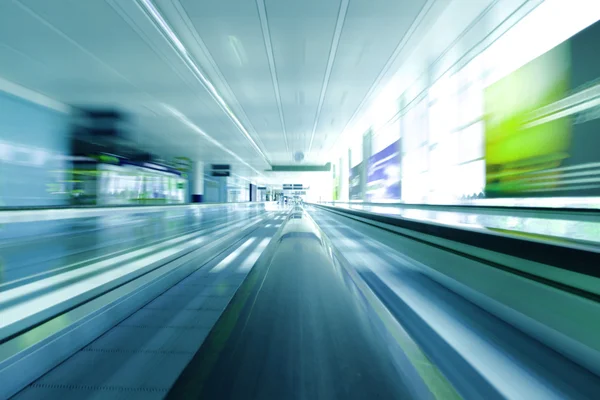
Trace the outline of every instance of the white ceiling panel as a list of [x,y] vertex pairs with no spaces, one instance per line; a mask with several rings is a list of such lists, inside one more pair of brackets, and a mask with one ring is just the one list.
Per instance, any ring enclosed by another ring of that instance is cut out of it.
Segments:
[[180,0],[188,16],[223,76],[254,128],[260,132],[267,131],[280,133],[267,139],[259,135],[269,157],[274,153],[285,147],[284,130],[281,123],[261,26],[256,4],[252,1],[232,0]]
[[379,75],[401,41],[425,2],[424,0],[355,0],[350,2],[325,99],[318,126],[314,145],[317,149],[324,144],[326,139],[342,131]]
[[[148,20],[134,2],[126,2],[97,0],[81,1],[57,0],[51,2],[43,0],[22,0],[0,3],[0,75],[7,79],[36,90],[69,104],[120,107],[137,115],[137,127],[140,146],[192,157],[203,157],[202,139],[176,120],[162,107],[163,103],[175,108],[207,132],[212,132],[225,145],[243,140],[241,134]],[[148,116],[162,116],[171,133],[165,141],[163,130],[156,130],[156,121],[149,122]],[[162,146],[151,146],[160,142]]]
[[[292,163],[293,151],[307,152],[316,122],[314,141],[306,162],[328,162],[332,145],[376,83],[386,83],[379,79],[426,0],[151,0],[169,27],[160,26],[142,7],[143,0],[0,0],[0,76],[68,104],[115,106],[129,111],[135,116],[138,139],[141,147],[169,155],[181,155],[213,162],[229,162],[252,176],[259,176],[268,166],[243,132],[249,136],[274,164]],[[173,31],[198,69],[193,69],[169,36],[168,29]],[[218,140],[220,147],[202,135],[199,130]],[[228,114],[233,114],[240,122],[240,128]],[[199,73],[209,79],[210,84],[203,83]]]
[[2,73],[5,78],[19,83],[24,82],[29,86],[42,91],[55,82],[65,84],[69,82],[74,85],[84,86],[93,82],[92,76],[110,86],[117,87],[124,84],[123,80],[91,57],[80,50],[76,44],[25,5],[19,2],[2,1],[0,7],[0,41],[12,49],[30,59],[35,60],[34,64],[43,66],[44,73],[37,75],[30,75],[23,71],[17,60],[12,61],[8,58],[6,64],[2,64]]
[[340,0],[325,1],[319,0],[296,1],[292,0],[266,0],[266,7],[281,96],[283,110],[291,150],[306,152],[314,124],[332,42],[336,21],[341,4]]
[[[224,101],[229,109],[241,123],[247,133],[261,150],[264,154],[265,147],[249,119],[244,109],[229,86],[227,81],[223,75],[202,38],[199,35],[184,6],[177,0],[156,0],[155,3],[163,18],[169,22],[170,26],[176,34],[181,42],[186,43],[186,51],[195,62],[198,67],[213,86],[218,94]],[[248,140],[244,135],[242,130],[237,127],[238,135],[238,139]],[[212,102],[218,107],[216,100]],[[262,95],[262,91],[257,94]]]

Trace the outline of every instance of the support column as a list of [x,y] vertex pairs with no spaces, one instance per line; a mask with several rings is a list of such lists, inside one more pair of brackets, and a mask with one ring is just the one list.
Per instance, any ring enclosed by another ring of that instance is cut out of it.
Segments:
[[256,186],[251,183],[249,185],[249,200],[250,202],[257,201],[256,198]]
[[193,166],[192,193],[191,199],[192,203],[199,203],[203,202],[204,192],[204,163],[201,161],[196,161]]
[[401,171],[400,176],[400,196],[399,200],[406,200],[405,190],[404,189],[404,177],[405,173],[404,164],[404,152],[407,147],[405,144],[407,134],[406,127],[406,116],[405,118],[406,110],[406,97],[404,93],[400,97],[398,101],[399,117],[399,121],[398,121],[400,133],[400,138],[398,142],[399,146],[399,159]]

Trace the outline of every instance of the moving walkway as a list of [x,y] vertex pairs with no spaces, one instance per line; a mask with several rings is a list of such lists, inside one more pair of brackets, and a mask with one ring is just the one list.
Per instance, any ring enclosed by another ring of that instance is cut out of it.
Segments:
[[[36,320],[28,329],[23,318],[6,327],[0,350],[0,379],[3,383],[0,396],[20,398],[315,398],[591,398],[599,391],[598,283],[594,268],[599,251],[592,241],[563,242],[455,224],[330,205],[282,207],[262,204],[237,207],[224,222],[222,210],[194,225],[193,213],[162,207],[187,222],[165,229],[164,246],[138,256],[139,274],[104,287],[102,292],[67,300],[60,312]],[[39,283],[73,271],[69,270],[40,277]],[[106,268],[121,272],[130,259]],[[594,212],[573,221],[596,222]],[[532,211],[515,209],[522,219]],[[32,291],[27,301],[37,301],[40,297]],[[163,253],[180,245],[181,253]],[[144,257],[155,257],[153,265]],[[176,237],[186,238],[172,245]]]

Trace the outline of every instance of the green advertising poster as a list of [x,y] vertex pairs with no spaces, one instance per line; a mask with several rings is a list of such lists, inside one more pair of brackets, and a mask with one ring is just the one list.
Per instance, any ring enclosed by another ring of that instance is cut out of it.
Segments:
[[595,49],[595,44],[600,42],[600,24],[596,24],[537,58],[485,90],[485,127],[486,197],[589,196],[600,196],[600,135],[596,134],[600,127],[597,101],[594,94],[600,87],[597,81],[600,77],[600,57]]
[[333,196],[332,196],[334,201],[339,200],[339,178],[337,174],[336,167],[335,163],[333,166]]

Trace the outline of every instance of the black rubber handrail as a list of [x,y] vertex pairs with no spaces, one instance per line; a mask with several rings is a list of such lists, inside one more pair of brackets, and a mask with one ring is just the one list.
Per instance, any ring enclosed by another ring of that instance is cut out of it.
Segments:
[[590,248],[580,248],[539,241],[492,232],[457,227],[368,212],[318,204],[316,206],[343,214],[349,215],[441,238],[516,257],[595,277],[600,278],[600,252]]
[[330,203],[337,204],[360,206],[396,208],[415,209],[420,209],[436,211],[449,211],[458,210],[461,212],[468,212],[480,210],[486,210],[493,211],[495,210],[504,212],[512,210],[528,212],[561,213],[588,214],[592,216],[600,217],[600,208],[570,207],[554,207],[532,206],[509,206],[495,205],[451,204],[427,204],[405,203],[381,203],[359,202],[325,202],[319,205],[329,206]]
[[91,209],[98,208],[102,209],[111,208],[136,208],[149,207],[147,208],[156,207],[170,207],[200,205],[218,205],[255,203],[259,204],[265,202],[229,202],[225,203],[211,202],[205,202],[203,203],[180,203],[158,204],[126,204],[104,205],[68,205],[46,206],[28,206],[22,207],[18,206],[12,207],[0,207],[0,211],[9,211],[16,212],[20,211],[43,210],[81,209]]

